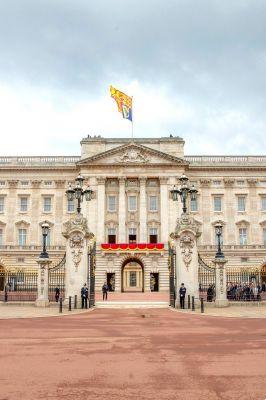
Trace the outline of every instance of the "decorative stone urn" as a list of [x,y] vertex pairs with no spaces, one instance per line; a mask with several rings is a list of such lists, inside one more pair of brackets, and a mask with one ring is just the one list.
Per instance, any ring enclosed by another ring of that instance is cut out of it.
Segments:
[[89,231],[87,223],[87,219],[83,217],[83,215],[79,213],[63,224],[62,235],[67,239],[66,248],[66,265],[65,288],[65,301],[68,302],[68,297],[77,295],[78,299],[81,297],[81,289],[85,282],[88,286],[89,279],[88,262],[88,248],[94,240],[94,234]]
[[195,304],[199,302],[199,290],[198,267],[198,257],[197,240],[201,233],[199,230],[199,226],[193,218],[188,213],[180,215],[182,216],[177,221],[177,225],[175,231],[170,236],[172,243],[176,250],[176,272],[175,270],[176,279],[175,283],[176,289],[176,307],[179,307],[179,288],[183,282],[187,290],[186,295],[194,296],[195,300]]
[[229,302],[227,298],[226,287],[226,272],[225,265],[228,261],[224,258],[220,258],[216,257],[213,261],[215,265],[216,275],[216,292],[215,307],[221,308],[223,307],[227,307],[229,306]]

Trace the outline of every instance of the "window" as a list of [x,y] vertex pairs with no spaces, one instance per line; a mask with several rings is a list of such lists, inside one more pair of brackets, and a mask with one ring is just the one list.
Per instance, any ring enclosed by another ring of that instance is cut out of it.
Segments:
[[111,243],[116,243],[116,229],[114,228],[108,228],[108,243],[113,244]]
[[4,211],[4,197],[0,197],[0,212],[3,213]]
[[51,244],[51,229],[49,229],[48,232],[46,239],[46,246],[48,246],[48,248]]
[[108,196],[108,211],[112,212],[116,211],[116,197],[114,196]]
[[222,198],[219,196],[214,196],[214,211],[217,212],[221,212],[222,208]]
[[4,245],[3,244],[3,230],[1,227],[0,232],[0,246]]
[[44,197],[43,210],[45,212],[50,212],[51,210],[51,197]]
[[158,201],[157,196],[150,196],[149,199],[149,211],[158,211]]
[[17,260],[18,263],[24,263],[25,262],[25,258],[23,257],[18,257]]
[[0,186],[5,186],[5,181],[0,181]]
[[137,209],[137,200],[136,196],[129,196],[128,199],[128,211],[136,211]]
[[190,202],[190,207],[191,211],[198,211],[198,201],[197,196],[195,199],[191,199]]
[[239,241],[240,245],[246,245],[247,243],[247,228],[240,228],[239,231]]
[[67,207],[67,211],[70,212],[74,212],[75,208],[74,200],[68,200]]
[[266,211],[266,197],[262,197],[261,200],[261,209],[262,211]]
[[136,271],[130,271],[130,286],[132,287],[136,287]]
[[24,186],[28,186],[29,185],[29,181],[21,181],[21,185]]
[[46,186],[52,186],[52,181],[45,181],[44,184]]
[[263,228],[263,243],[265,247],[266,245],[266,228]]
[[221,184],[221,180],[214,180],[213,183],[215,186],[220,186]]
[[244,186],[245,182],[244,180],[237,180],[236,182],[238,186]]
[[26,229],[19,229],[19,245],[22,246],[26,245]]
[[129,243],[136,243],[136,228],[129,228]]
[[21,197],[20,200],[20,211],[25,212],[28,210],[28,198],[26,197]]
[[241,257],[241,263],[245,263],[248,262],[248,258],[246,257]]
[[157,228],[150,228],[149,233],[150,243],[157,243],[158,241],[158,237],[157,230],[158,232]]
[[245,196],[238,196],[238,211],[245,211],[246,207],[246,200]]

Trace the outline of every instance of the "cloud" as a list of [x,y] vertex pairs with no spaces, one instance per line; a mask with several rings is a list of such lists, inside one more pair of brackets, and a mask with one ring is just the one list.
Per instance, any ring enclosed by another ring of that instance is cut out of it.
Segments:
[[[128,135],[130,128],[116,111],[108,92],[108,85],[112,84],[134,96],[135,131],[137,136],[167,136],[171,133],[186,138],[186,153],[251,153],[265,151],[265,131],[266,119],[264,115],[266,83],[266,34],[265,30],[266,4],[263,0],[233,0],[229,2],[214,0],[147,0],[143,2],[135,0],[98,0],[97,4],[86,0],[20,0],[0,3],[0,36],[5,39],[0,42],[0,102],[5,112],[0,121],[0,131],[8,134],[13,140],[7,141],[0,151],[10,154],[14,151],[34,154],[79,152],[79,141],[84,134],[95,132],[107,136]],[[19,147],[15,149],[12,145],[14,138]]]

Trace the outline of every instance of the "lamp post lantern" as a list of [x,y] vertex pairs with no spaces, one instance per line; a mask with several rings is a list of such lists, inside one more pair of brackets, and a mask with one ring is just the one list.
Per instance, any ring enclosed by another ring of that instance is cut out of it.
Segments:
[[78,204],[77,207],[77,213],[80,214],[81,212],[81,202],[82,202],[85,195],[85,201],[90,201],[92,198],[93,191],[92,190],[89,186],[85,189],[83,189],[83,185],[85,178],[80,174],[79,174],[75,181],[76,181],[76,185],[72,189],[72,186],[70,182],[67,190],[66,194],[69,201],[74,201],[72,200],[77,199]]
[[191,201],[196,199],[196,195],[198,191],[193,184],[191,186],[188,181],[189,181],[188,177],[184,174],[181,174],[183,175],[179,178],[180,184],[179,188],[175,185],[173,189],[170,191],[172,196],[173,201],[178,201],[178,197],[179,195],[182,203],[182,209],[184,214],[188,213],[187,212],[187,200],[189,193]]
[[41,225],[42,229],[43,243],[43,247],[42,251],[40,255],[40,258],[49,258],[49,256],[46,249],[47,239],[47,238],[50,228],[49,224],[46,222],[45,222]]
[[217,243],[218,247],[216,255],[216,258],[224,258],[224,255],[221,249],[221,244],[222,228],[222,224],[218,223],[215,226],[215,231],[217,238]]

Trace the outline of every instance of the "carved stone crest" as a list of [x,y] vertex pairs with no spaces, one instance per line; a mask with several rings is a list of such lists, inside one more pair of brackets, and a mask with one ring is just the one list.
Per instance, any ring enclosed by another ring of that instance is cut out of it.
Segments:
[[78,231],[83,232],[84,236],[91,239],[95,236],[90,232],[87,223],[87,219],[82,216],[84,215],[80,214],[78,214],[72,218],[68,221],[63,224],[62,234],[67,238],[70,237],[70,236],[72,232],[76,232]]
[[188,230],[192,231],[198,238],[201,234],[200,229],[200,223],[199,223],[192,217],[188,214],[182,214],[180,218],[177,219],[177,223],[176,228],[174,233],[170,234],[171,239],[175,239],[180,236],[181,232],[187,230]]
[[121,156],[118,159],[119,162],[128,163],[144,163],[149,161],[149,159],[143,154],[135,149],[129,149]]
[[180,240],[180,248],[182,249],[181,252],[183,256],[183,260],[187,269],[187,271],[192,260],[192,255],[193,253],[192,248],[193,248],[195,244],[194,240],[188,235],[186,234],[182,236]]
[[75,266],[76,271],[78,268],[79,263],[80,263],[83,252],[82,250],[84,246],[84,240],[83,236],[79,233],[74,233],[72,237],[70,238],[69,243],[71,249],[72,257],[73,262]]

